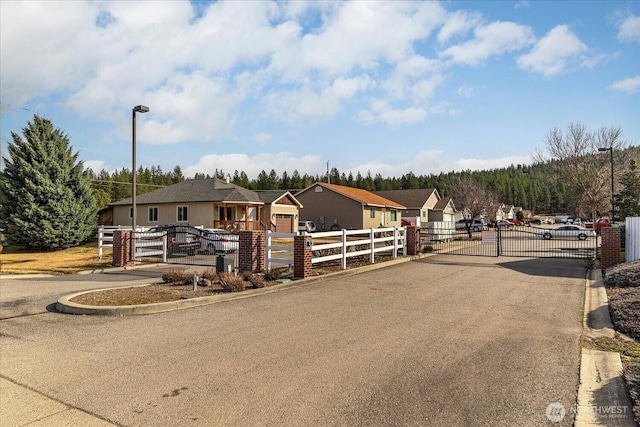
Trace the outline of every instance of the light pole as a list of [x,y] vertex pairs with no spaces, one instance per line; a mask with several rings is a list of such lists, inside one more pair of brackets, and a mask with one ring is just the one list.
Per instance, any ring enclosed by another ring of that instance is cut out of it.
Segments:
[[614,184],[614,171],[613,150],[613,146],[607,148],[597,148],[601,152],[610,151],[611,173],[611,202],[612,206],[611,217],[611,222],[615,222],[615,207]]
[[136,128],[136,113],[145,113],[149,112],[149,108],[147,106],[139,105],[132,109],[132,228],[130,248],[130,260],[135,263],[135,243],[136,221],[137,212],[136,201]]

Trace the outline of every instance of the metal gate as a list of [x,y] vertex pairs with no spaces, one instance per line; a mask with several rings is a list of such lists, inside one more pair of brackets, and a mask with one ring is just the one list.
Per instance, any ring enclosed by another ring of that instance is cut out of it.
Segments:
[[584,232],[575,230],[562,230],[537,227],[523,227],[501,228],[486,231],[470,232],[463,230],[421,230],[421,248],[424,253],[442,253],[458,255],[485,256],[494,256],[564,258],[578,258],[595,259],[598,247],[598,237],[589,230]]
[[223,230],[207,229],[196,229],[192,227],[184,227],[182,228],[158,231],[137,232],[135,236],[135,262],[140,263],[159,263],[203,266],[225,271],[229,269],[237,269],[239,263],[238,256],[238,235],[232,234]]

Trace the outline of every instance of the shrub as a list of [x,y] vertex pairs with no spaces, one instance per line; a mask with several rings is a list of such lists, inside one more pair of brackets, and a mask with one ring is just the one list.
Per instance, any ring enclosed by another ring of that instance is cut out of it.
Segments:
[[634,261],[632,262],[624,263],[611,267],[605,271],[604,283],[608,287],[636,287],[640,286],[640,261]]
[[251,275],[248,279],[249,282],[256,288],[263,288],[267,286],[267,282],[265,281],[263,276],[251,274]]
[[252,276],[253,278],[253,273],[250,271],[246,270],[242,272],[242,274],[243,280],[247,281],[251,281]]
[[200,278],[209,280],[212,282],[218,280],[218,275],[216,271],[210,268],[205,270],[199,275]]
[[162,279],[164,283],[185,283],[192,280],[192,275],[188,274],[182,269],[172,269],[167,271],[162,274]]
[[273,281],[281,279],[283,275],[281,269],[273,269],[264,274],[264,279],[268,281]]
[[243,278],[233,273],[222,272],[218,274],[219,281],[223,289],[228,292],[240,292],[245,290],[245,282]]

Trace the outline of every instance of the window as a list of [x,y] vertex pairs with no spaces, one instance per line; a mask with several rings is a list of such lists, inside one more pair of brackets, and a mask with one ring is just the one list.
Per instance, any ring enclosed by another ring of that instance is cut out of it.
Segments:
[[426,211],[422,211],[422,217],[426,217],[427,215],[426,216]]
[[186,206],[178,206],[177,209],[177,221],[180,222],[188,222],[188,207]]
[[376,212],[375,208],[371,207],[373,208],[370,208],[370,218],[375,218],[376,216]]
[[130,207],[129,210],[129,219],[132,219],[133,217],[133,207]]
[[149,207],[148,210],[148,221],[151,222],[158,222],[158,207]]
[[390,212],[390,221],[393,222],[397,221],[397,211],[392,209]]

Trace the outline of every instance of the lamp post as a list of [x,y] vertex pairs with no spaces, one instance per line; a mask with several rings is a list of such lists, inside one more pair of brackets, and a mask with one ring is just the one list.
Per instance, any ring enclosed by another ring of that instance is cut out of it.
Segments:
[[132,109],[132,228],[130,248],[130,260],[135,263],[135,243],[136,221],[137,214],[136,199],[136,122],[136,113],[145,113],[149,112],[149,107],[142,105],[138,105]]
[[612,206],[611,217],[611,222],[614,222],[615,218],[615,207],[614,184],[614,171],[613,150],[613,146],[606,148],[597,148],[601,152],[610,151],[611,173],[611,202]]

